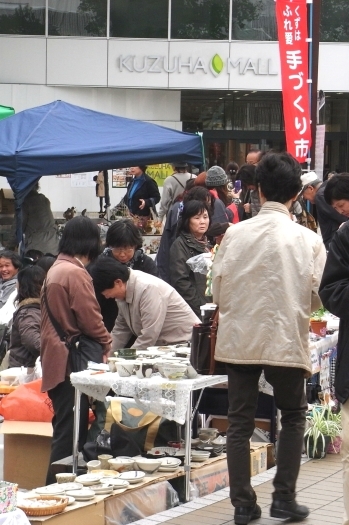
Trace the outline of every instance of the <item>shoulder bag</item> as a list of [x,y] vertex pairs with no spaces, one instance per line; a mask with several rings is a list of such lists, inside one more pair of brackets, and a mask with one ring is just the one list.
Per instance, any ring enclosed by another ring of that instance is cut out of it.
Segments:
[[69,359],[71,372],[79,372],[87,369],[88,361],[92,361],[96,363],[103,363],[103,350],[102,345],[85,334],[81,334],[68,340],[68,336],[54,317],[49,307],[46,291],[47,289],[45,280],[43,294],[43,298],[49,318],[60,339],[66,346],[69,352]]
[[218,306],[217,307],[210,319],[204,323],[194,325],[192,334],[191,349],[191,356],[190,360],[191,364],[199,374],[208,375],[226,375],[226,369],[225,364],[214,359],[217,336],[219,312]]

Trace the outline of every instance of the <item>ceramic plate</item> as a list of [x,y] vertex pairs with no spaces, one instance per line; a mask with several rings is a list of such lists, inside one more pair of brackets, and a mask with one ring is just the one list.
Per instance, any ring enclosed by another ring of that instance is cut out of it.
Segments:
[[87,486],[95,484],[99,482],[102,476],[98,474],[83,474],[85,475],[78,476],[76,479],[77,481],[85,486]]
[[173,456],[177,453],[178,449],[173,447],[153,447],[148,453],[154,456],[158,455],[159,454],[167,454],[171,456]]
[[158,472],[174,472],[178,470],[179,468],[179,466],[171,467],[167,466],[163,466],[158,469]]
[[97,469],[96,470],[92,470],[90,474],[94,475],[98,475],[105,478],[106,477],[115,478],[119,477],[120,473],[116,471],[111,470],[107,470]]
[[60,486],[64,484],[53,484],[48,486],[40,487],[35,489],[35,492],[42,495],[53,495],[60,494],[64,493],[64,489]]
[[68,506],[74,503],[75,502],[75,498],[71,496],[66,496],[68,500]]
[[[96,495],[103,494],[110,494],[113,492],[113,488],[111,485],[103,484],[98,484],[89,486],[89,489],[93,491]],[[108,478],[108,480],[109,482],[111,478]]]
[[178,466],[181,464],[181,460],[174,457],[167,457],[162,460],[161,467],[169,467],[173,468]]
[[103,482],[103,484],[111,486],[114,489],[119,489],[126,488],[129,486],[129,482],[125,480],[118,478],[102,478],[101,482]]
[[138,483],[142,481],[145,476],[145,473],[140,471],[130,471],[122,473],[121,473],[119,478],[117,479],[124,480],[125,480],[132,484]]
[[76,501],[83,501],[92,499],[96,496],[95,495],[94,491],[87,489],[81,489],[79,490],[67,491],[67,496],[71,496],[75,498]]
[[71,490],[76,490],[84,488],[82,483],[74,482],[66,482],[68,483],[65,483],[57,484],[62,487],[64,491]]

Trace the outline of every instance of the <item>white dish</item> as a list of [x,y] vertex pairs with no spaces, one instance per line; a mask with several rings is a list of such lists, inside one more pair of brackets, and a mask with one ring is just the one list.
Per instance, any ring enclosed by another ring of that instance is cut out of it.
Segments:
[[179,466],[171,467],[163,466],[165,467],[160,467],[158,470],[158,472],[174,472],[178,470],[179,468]]
[[65,483],[58,484],[63,488],[64,491],[72,490],[76,490],[84,488],[82,483],[74,482],[67,482]]
[[[93,491],[96,495],[105,494],[111,494],[113,491],[113,486],[109,484],[100,484],[102,483],[94,485],[89,486],[89,489]],[[108,478],[108,483],[110,483],[110,479],[112,478]]]
[[164,352],[162,353],[172,352],[175,350],[174,346],[152,346],[147,348],[147,350],[151,352]]
[[83,474],[85,475],[81,475],[76,478],[77,482],[81,483],[82,485],[87,486],[95,484],[99,482],[102,476],[97,474]]
[[65,489],[60,486],[64,484],[56,484],[58,483],[42,487],[35,488],[35,492],[42,495],[54,495],[63,494]]
[[86,501],[94,498],[95,496],[95,492],[91,490],[87,489],[81,489],[79,490],[67,491],[67,496],[71,496],[75,498],[76,501]]
[[117,479],[125,480],[132,484],[138,483],[142,481],[145,476],[145,473],[140,471],[128,471],[130,472],[125,472],[121,473],[119,478]]
[[178,449],[174,447],[153,447],[148,453],[155,456],[158,454],[168,454],[169,456],[173,456],[177,453]]
[[66,496],[66,497],[68,500],[68,506],[74,503],[75,502],[75,498],[71,496]]
[[126,488],[129,486],[129,482],[125,480],[118,478],[102,478],[102,480],[103,484],[111,486],[114,490],[117,489],[121,489]]
[[168,458],[163,458],[161,463],[161,467],[175,467],[180,465],[181,464],[181,460],[174,457],[166,457]]

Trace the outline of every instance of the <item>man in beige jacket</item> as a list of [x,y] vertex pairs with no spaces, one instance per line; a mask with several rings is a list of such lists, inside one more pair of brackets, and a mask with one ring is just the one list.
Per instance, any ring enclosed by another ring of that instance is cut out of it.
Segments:
[[156,277],[137,270],[132,270],[112,258],[107,257],[98,259],[91,271],[95,289],[100,291],[105,298],[114,298],[118,304],[118,315],[112,333],[112,349],[116,350],[125,347],[132,337],[137,338],[131,347],[143,349],[155,345],[168,345],[191,340],[193,324],[201,322],[184,300],[173,287]]
[[282,429],[279,435],[277,464],[272,505],[270,511],[272,517],[297,520],[305,519],[309,512],[307,508],[296,503],[295,493],[302,449],[307,405],[304,392],[304,378],[312,374],[308,344],[310,313],[321,306],[318,290],[325,262],[326,253],[321,238],[311,231],[290,220],[289,209],[301,189],[301,169],[299,163],[287,153],[269,153],[262,158],[256,171],[262,206],[257,216],[228,229],[213,264],[213,300],[220,308],[219,325],[215,359],[227,363],[229,407],[228,418],[227,448],[231,501],[235,508],[234,520],[237,525],[245,525],[262,514],[256,502],[256,496],[250,482],[250,464],[249,441],[253,432],[258,393],[258,381],[263,369],[267,381],[273,386],[276,406],[281,410]]

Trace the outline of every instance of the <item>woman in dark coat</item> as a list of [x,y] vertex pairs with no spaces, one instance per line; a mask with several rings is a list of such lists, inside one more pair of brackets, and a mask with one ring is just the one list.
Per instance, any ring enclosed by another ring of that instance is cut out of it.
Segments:
[[41,320],[40,299],[41,288],[45,278],[45,272],[42,268],[35,266],[31,266],[21,270],[18,274],[18,284],[17,307],[13,317],[13,321],[11,335],[9,353],[9,367],[18,367],[23,366],[29,368],[34,368],[36,359],[40,356],[40,324]]
[[[106,244],[107,246],[100,257],[108,256],[113,257],[118,261],[135,270],[139,270],[158,277],[158,272],[155,262],[148,256],[144,252],[142,248],[143,243],[141,234],[139,229],[134,225],[132,221],[128,220],[121,220],[116,222],[108,229],[106,237]],[[107,299],[97,291],[96,296],[101,308],[101,311],[104,323],[109,332],[113,329],[118,312],[117,304],[114,299]]]
[[150,209],[155,210],[155,206],[160,200],[160,195],[157,183],[149,176],[145,172],[147,166],[136,166],[130,168],[130,173],[135,178],[128,184],[126,194],[124,198],[125,205],[127,206],[131,214],[143,217],[149,217],[151,213]]
[[170,251],[170,283],[190,306],[196,315],[200,318],[200,306],[206,303],[205,293],[206,283],[206,275],[192,271],[187,263],[187,260],[197,255],[210,252],[207,240],[206,233],[211,221],[209,209],[207,203],[194,200],[188,202],[184,205],[182,215],[178,227],[178,237],[172,245]]

